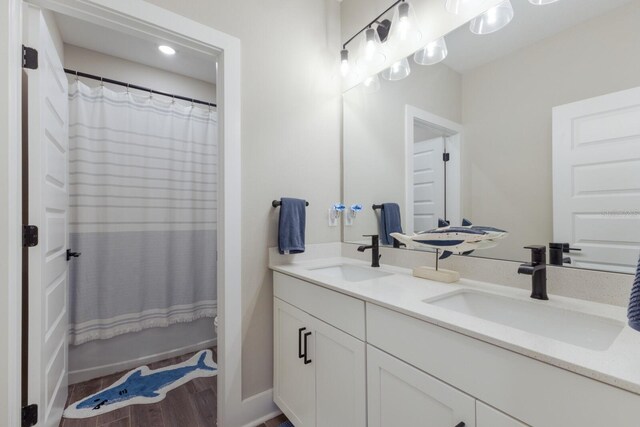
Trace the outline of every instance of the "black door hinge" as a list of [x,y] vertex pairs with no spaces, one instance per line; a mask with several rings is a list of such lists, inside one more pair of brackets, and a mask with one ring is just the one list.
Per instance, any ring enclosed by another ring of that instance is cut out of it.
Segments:
[[38,420],[38,405],[32,404],[22,408],[22,422],[21,427],[31,427],[37,424]]
[[445,152],[444,154],[443,152],[443,162],[447,162],[450,161],[450,153]]
[[22,47],[23,53],[22,51],[23,63],[23,68],[34,69],[38,69],[38,52],[36,49],[29,47],[23,45]]
[[39,241],[39,231],[37,226],[29,225],[23,225],[23,247],[33,247],[38,245]]

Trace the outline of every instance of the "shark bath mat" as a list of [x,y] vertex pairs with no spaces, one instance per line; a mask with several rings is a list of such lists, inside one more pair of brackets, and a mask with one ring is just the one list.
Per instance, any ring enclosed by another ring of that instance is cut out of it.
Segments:
[[145,366],[130,371],[119,380],[109,387],[70,405],[64,412],[63,417],[68,418],[86,418],[100,415],[132,404],[147,404],[159,402],[165,398],[167,392],[180,386],[195,378],[213,376],[217,375],[217,366],[213,361],[211,350],[203,350],[188,360],[182,363],[152,370]]

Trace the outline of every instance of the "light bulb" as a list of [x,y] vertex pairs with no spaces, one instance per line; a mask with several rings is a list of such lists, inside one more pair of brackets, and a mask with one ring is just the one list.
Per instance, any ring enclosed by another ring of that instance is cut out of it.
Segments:
[[440,62],[446,58],[448,54],[448,49],[444,37],[438,39],[429,43],[423,48],[415,52],[414,57],[415,62],[421,65],[432,65]]
[[389,41],[393,44],[400,48],[413,48],[412,51],[419,47],[414,44],[419,42],[422,37],[422,35],[418,28],[417,21],[412,5],[406,1],[402,1],[394,11],[394,15],[391,22],[391,26],[389,34]]
[[530,3],[534,5],[545,5],[557,2],[559,0],[529,0]]
[[410,75],[411,70],[407,58],[402,58],[404,59],[399,60],[394,63],[388,68],[382,72],[382,77],[386,79],[391,81],[395,81],[400,80],[405,78]]
[[481,35],[493,33],[505,27],[513,19],[514,13],[510,0],[506,0],[501,3],[493,7],[472,20],[470,26],[470,30],[475,34]]
[[357,60],[358,66],[365,68],[378,66],[383,64],[386,60],[386,56],[383,51],[379,36],[376,30],[372,28],[366,28],[361,44],[360,51]]
[[344,49],[342,50],[341,51],[341,63],[340,68],[342,76],[345,77],[349,74],[350,66],[348,58],[348,50]]

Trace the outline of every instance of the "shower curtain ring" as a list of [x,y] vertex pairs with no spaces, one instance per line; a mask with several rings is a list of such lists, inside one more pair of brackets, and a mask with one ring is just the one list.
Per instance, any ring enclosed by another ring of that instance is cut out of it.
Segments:
[[76,69],[75,74],[75,80],[76,82],[79,81],[78,71]]
[[149,93],[150,91],[149,98],[152,99],[153,99],[153,90],[150,89]]
[[126,88],[126,93],[129,94],[129,83],[127,83]]
[[104,87],[104,84],[102,76],[100,79],[100,83],[101,87]]

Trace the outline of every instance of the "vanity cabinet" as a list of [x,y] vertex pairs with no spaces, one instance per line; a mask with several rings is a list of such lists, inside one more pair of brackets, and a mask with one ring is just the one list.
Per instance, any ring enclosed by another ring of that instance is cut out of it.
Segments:
[[527,427],[526,425],[477,400],[476,405],[476,427]]
[[371,346],[367,346],[368,402],[368,427],[425,426],[423,427],[476,427],[475,399],[395,358]]
[[[312,315],[328,308],[321,304],[316,307],[307,307],[312,313],[306,312],[286,301],[287,298],[296,300],[296,292],[305,291],[306,282],[294,283],[285,278],[276,282],[276,298],[274,298],[274,401],[293,423],[297,427],[330,427],[343,426],[366,427],[366,369],[365,345],[363,341]],[[288,285],[298,285],[294,292],[287,294]],[[336,293],[327,297],[348,297]],[[325,291],[320,288],[314,290]]]
[[637,427],[640,414],[640,396],[532,358],[393,310],[355,298],[291,276],[276,272],[274,279],[274,401],[297,427],[397,427],[414,426],[437,427],[543,427],[570,426],[593,427]]

